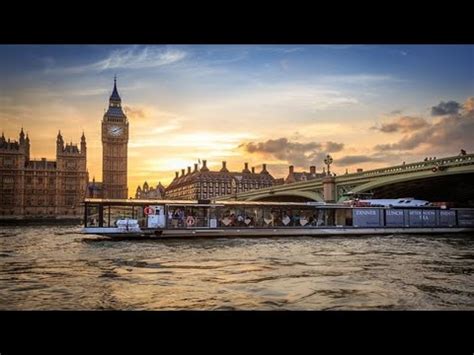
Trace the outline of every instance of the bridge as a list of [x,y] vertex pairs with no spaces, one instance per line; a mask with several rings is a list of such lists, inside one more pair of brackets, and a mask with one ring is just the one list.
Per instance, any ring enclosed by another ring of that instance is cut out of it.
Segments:
[[340,202],[348,198],[344,194],[348,192],[370,192],[374,194],[374,198],[387,198],[412,197],[434,201],[452,201],[468,203],[474,203],[474,154],[468,154],[431,160],[336,176],[328,176],[318,179],[273,186],[269,188],[259,189],[223,196],[218,200],[277,201],[313,201]]

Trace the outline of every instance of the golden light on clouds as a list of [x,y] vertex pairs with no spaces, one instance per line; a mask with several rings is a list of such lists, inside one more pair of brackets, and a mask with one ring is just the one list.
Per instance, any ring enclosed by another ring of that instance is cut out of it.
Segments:
[[[307,170],[311,163],[320,169],[323,165],[321,157],[329,149],[342,145],[339,150],[331,151],[334,159],[333,170],[339,174],[359,168],[370,169],[418,159],[433,149],[433,144],[422,142],[443,133],[453,142],[445,154],[456,153],[458,144],[468,149],[469,115],[461,119],[430,115],[430,108],[442,101],[456,101],[462,112],[471,112],[474,106],[472,87],[472,59],[464,69],[467,91],[456,90],[457,85],[441,94],[439,88],[446,86],[447,72],[458,65],[435,63],[439,66],[427,82],[425,77],[407,77],[407,71],[397,71],[399,60],[407,61],[416,58],[413,47],[409,54],[395,58],[393,53],[379,46],[364,49],[351,46],[120,46],[69,47],[54,46],[46,56],[42,49],[26,46],[15,61],[4,63],[0,91],[0,128],[8,138],[17,139],[21,126],[30,134],[32,157],[55,159],[55,140],[59,129],[67,142],[79,143],[83,130],[87,139],[89,176],[102,180],[101,120],[112,89],[114,73],[118,75],[117,85],[130,125],[128,173],[130,192],[146,180],[151,184],[168,183],[173,179],[175,171],[192,167],[200,159],[207,159],[210,169],[219,169],[224,159],[231,170],[241,170],[245,161],[256,168],[267,162],[269,171],[279,177],[286,175],[288,164]],[[250,152],[241,147],[246,144],[257,144],[286,139],[275,151],[268,149]],[[452,60],[472,58],[472,47],[462,47],[463,56]],[[423,45],[418,57],[428,61],[436,56],[426,56]],[[384,60],[373,64],[375,50]],[[24,61],[26,57],[35,62],[28,67]],[[410,129],[415,130],[420,137],[410,134]],[[411,63],[418,69],[422,62]],[[356,54],[357,61],[352,60],[351,53]],[[440,80],[439,85],[433,85],[433,80]]]

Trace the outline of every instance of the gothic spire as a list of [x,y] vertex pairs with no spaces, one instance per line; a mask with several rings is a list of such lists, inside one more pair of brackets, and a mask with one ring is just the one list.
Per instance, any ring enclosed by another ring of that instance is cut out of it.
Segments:
[[121,100],[121,99],[118,93],[116,83],[116,74],[114,77],[114,86],[112,94],[110,97],[110,101],[116,101],[120,102]]
[[123,120],[126,120],[126,116],[122,109],[121,104],[121,98],[119,94],[118,93],[116,82],[116,75],[114,78],[114,84],[113,91],[109,99],[109,106],[107,110],[104,114],[104,118],[112,117],[115,118],[119,118]]

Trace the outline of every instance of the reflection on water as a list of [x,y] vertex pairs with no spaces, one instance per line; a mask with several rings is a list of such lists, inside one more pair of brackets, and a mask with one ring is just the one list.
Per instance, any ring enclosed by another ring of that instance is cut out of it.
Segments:
[[234,238],[139,241],[93,241],[78,233],[80,227],[0,227],[0,309],[116,309],[149,310],[170,309],[243,310],[252,309],[271,310],[276,309],[299,310],[355,309],[474,309],[474,237],[469,235],[457,236],[401,236],[316,238],[312,237],[270,238]]

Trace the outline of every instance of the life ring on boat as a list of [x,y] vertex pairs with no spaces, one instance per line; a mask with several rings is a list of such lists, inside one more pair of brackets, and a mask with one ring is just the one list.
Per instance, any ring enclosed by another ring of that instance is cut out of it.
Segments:
[[433,167],[432,170],[433,172],[437,172],[438,171],[438,167]]
[[188,227],[190,227],[194,226],[196,222],[193,216],[188,216],[186,219],[186,223]]

